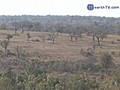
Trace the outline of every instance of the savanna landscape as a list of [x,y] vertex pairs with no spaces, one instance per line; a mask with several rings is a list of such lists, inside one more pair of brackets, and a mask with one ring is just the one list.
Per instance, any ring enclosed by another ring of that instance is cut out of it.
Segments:
[[74,16],[0,16],[0,90],[120,90],[120,18],[93,17],[89,16],[90,17]]

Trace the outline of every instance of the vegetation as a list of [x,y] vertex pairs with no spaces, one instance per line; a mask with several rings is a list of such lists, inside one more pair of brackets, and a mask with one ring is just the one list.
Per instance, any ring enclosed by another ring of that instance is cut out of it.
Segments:
[[[119,19],[113,18],[90,17],[72,16],[28,16],[24,15],[22,16],[0,16],[0,29],[6,29],[4,30],[0,30],[1,45],[0,50],[0,90],[120,90],[120,64],[119,59],[120,55],[119,36],[115,34],[120,31],[118,27],[119,25]],[[53,42],[51,43],[48,42]]]

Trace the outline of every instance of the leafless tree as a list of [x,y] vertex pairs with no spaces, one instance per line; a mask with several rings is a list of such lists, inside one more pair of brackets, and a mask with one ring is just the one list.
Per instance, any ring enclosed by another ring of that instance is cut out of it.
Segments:
[[73,31],[73,26],[71,25],[67,25],[67,33],[69,34],[71,42],[72,40],[73,42],[73,36],[74,38]]
[[55,41],[55,40],[57,36],[56,29],[54,26],[50,26],[50,30],[48,36],[52,41],[54,45]]
[[62,36],[63,30],[65,27],[62,23],[57,23],[53,26],[57,29],[56,30],[58,36],[60,32]]
[[26,29],[27,29],[29,21],[27,20],[24,20],[20,21],[20,27],[22,31],[21,33],[23,34]]
[[93,39],[93,42],[95,42],[95,37],[97,39],[98,45],[98,46],[102,45],[100,43],[100,41],[104,41],[102,40],[107,37],[108,30],[107,32],[108,26],[105,26],[107,25],[103,22],[94,22],[89,28],[91,31]]
[[0,29],[5,30],[7,30],[7,26],[6,23],[1,23],[0,28]]
[[17,32],[20,27],[20,22],[16,21],[15,20],[12,24],[13,28],[14,26],[15,35],[17,35]]
[[36,21],[37,22],[33,22],[33,30],[36,31],[40,31],[42,26],[41,27],[41,23]]
[[31,37],[30,33],[27,33],[27,39],[29,43]]
[[78,38],[81,38],[82,36],[82,28],[78,25],[70,25],[68,26],[69,28],[68,33],[71,39],[72,42],[74,37],[76,42],[77,42]]
[[77,42],[78,38],[81,38],[82,40],[82,29],[81,31],[82,28],[78,25],[79,26],[75,26],[75,30],[73,34],[74,37],[76,42]]

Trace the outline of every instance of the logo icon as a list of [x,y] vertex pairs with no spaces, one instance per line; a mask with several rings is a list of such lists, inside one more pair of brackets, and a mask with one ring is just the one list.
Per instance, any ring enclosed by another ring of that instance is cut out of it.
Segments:
[[87,7],[87,9],[91,11],[92,10],[94,9],[94,5],[92,4],[88,4]]

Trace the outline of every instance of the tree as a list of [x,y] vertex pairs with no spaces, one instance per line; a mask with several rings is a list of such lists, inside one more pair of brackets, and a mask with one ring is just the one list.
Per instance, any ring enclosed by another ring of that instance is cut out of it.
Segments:
[[57,36],[60,32],[61,34],[62,36],[63,30],[65,27],[62,23],[57,23],[53,26],[56,28]]
[[117,34],[120,35],[120,25],[118,23],[117,27],[118,29]]
[[80,26],[75,26],[74,33],[73,34],[73,38],[74,36],[76,43],[78,39],[80,36],[82,39],[82,31],[80,30]]
[[33,27],[33,23],[31,21],[27,21],[26,26],[29,32]]
[[49,39],[51,39],[54,45],[55,41],[55,40],[57,36],[56,32],[56,28],[54,26],[50,26],[50,32],[49,30],[50,33],[48,35]]
[[73,41],[73,31],[72,27],[73,29],[72,25],[68,24],[66,27],[67,30],[65,31],[69,34],[70,38],[70,41]]
[[27,39],[29,43],[29,40],[31,37],[30,33],[27,33]]
[[20,22],[16,21],[15,20],[12,24],[12,26],[13,26],[15,31],[15,35],[17,35],[17,31],[20,27]]
[[41,27],[41,26],[40,22],[33,22],[33,30],[38,31],[40,31]]
[[82,37],[82,33],[81,26],[77,24],[78,25],[74,24],[76,25],[68,25],[68,31],[67,31],[71,39],[71,41],[73,41],[73,37],[77,43],[78,38]]
[[[99,47],[100,45],[100,40],[103,41],[103,39],[107,37],[107,31],[104,27],[102,24],[99,28],[101,29],[98,29],[95,36],[96,36],[98,43]],[[105,30],[106,30],[106,31],[105,32]]]
[[107,29],[108,26],[106,26],[106,23],[102,22],[96,22],[96,20],[93,24],[93,28],[91,27],[93,30],[92,29],[93,37],[93,43],[95,41],[95,37],[96,37],[98,44],[98,46],[102,45],[100,44],[100,40],[103,41],[103,39],[107,37],[108,30],[107,32],[108,27]]
[[100,46],[100,34],[96,34],[96,37],[98,42],[98,46]]
[[22,35],[24,32],[26,28],[27,30],[27,28],[29,21],[27,20],[23,20],[21,21],[20,22],[20,27],[22,31]]
[[0,26],[0,29],[5,30],[7,29],[7,27],[6,23],[2,23]]
[[57,37],[56,33],[52,32],[51,31],[49,35],[48,33],[48,37],[52,40],[53,45],[55,42],[55,38]]

